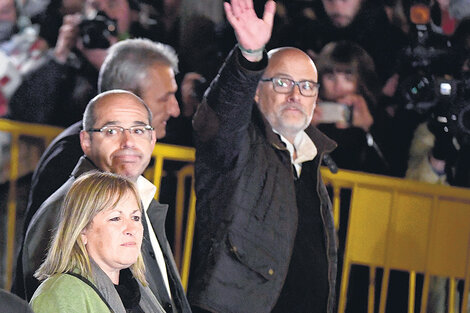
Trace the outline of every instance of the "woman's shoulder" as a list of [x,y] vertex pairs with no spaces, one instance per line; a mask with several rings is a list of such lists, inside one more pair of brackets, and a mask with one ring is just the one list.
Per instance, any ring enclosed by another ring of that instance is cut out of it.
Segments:
[[60,273],[62,274],[57,274],[53,275],[47,279],[42,283],[38,289],[39,293],[63,293],[68,294],[71,289],[74,291],[82,290],[85,291],[92,288],[84,282],[76,277],[65,273]]
[[35,313],[49,312],[53,311],[58,313],[63,312],[72,313],[77,312],[105,312],[109,311],[106,305],[92,287],[78,278],[65,273],[63,274],[57,274],[50,277],[43,282],[36,291],[31,299],[30,303]]

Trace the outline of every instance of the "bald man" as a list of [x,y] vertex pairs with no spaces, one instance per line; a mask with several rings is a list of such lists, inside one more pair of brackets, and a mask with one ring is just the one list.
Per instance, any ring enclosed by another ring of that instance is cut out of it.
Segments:
[[228,57],[195,116],[193,124],[196,132],[196,158],[197,226],[189,294],[189,299],[194,312],[319,312],[333,312],[335,300],[336,254],[336,242],[330,200],[318,169],[323,156],[337,147],[334,142],[310,125],[318,94],[318,77],[316,67],[307,54],[295,48],[279,48],[266,54],[263,50],[271,35],[275,5],[273,1],[266,2],[264,17],[260,20],[255,14],[251,0],[233,0],[224,4],[227,17],[237,34],[238,44]]

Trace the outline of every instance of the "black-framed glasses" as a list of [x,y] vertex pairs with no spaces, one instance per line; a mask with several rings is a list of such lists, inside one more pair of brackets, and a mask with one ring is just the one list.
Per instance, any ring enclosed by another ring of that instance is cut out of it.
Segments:
[[296,84],[299,88],[301,95],[308,97],[313,97],[317,95],[320,84],[311,80],[295,81],[291,79],[282,77],[272,77],[270,78],[263,78],[259,81],[264,82],[272,82],[274,91],[278,93],[284,94],[291,93]]
[[92,128],[87,130],[87,132],[97,132],[101,133],[110,138],[114,138],[124,133],[124,131],[129,131],[130,134],[135,137],[144,137],[149,134],[155,129],[149,125],[138,125],[127,128],[115,125],[111,125],[109,126],[105,126],[101,128]]

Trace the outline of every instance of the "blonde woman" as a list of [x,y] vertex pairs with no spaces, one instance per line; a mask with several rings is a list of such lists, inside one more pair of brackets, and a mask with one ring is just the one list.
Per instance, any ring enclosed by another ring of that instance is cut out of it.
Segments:
[[142,208],[140,198],[133,182],[126,178],[115,174],[93,171],[83,175],[76,180],[67,194],[61,209],[60,221],[51,243],[50,249],[44,262],[36,272],[35,277],[44,281],[36,291],[30,303],[35,313],[50,312],[89,312],[111,312],[120,313],[165,312],[147,286],[144,274],[145,269],[140,250],[143,236],[143,226],[141,220]]

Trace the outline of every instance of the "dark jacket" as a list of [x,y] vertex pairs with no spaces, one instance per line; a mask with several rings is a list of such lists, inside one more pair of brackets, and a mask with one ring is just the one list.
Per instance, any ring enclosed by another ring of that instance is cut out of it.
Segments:
[[8,293],[6,290],[0,288],[0,302],[2,307],[1,311],[4,313],[33,313],[33,311],[27,302],[17,296],[13,294]]
[[80,139],[79,135],[82,128],[82,121],[79,121],[66,129],[57,136],[50,144],[42,155],[40,160],[33,174],[24,225],[24,232],[26,231],[32,217],[36,212],[44,201],[65,183],[70,177],[72,172],[83,153],[80,144]]
[[[211,84],[210,91],[195,116],[194,123],[196,134],[196,161],[195,165],[197,201],[197,219],[194,258],[188,296],[191,304],[212,312],[270,312],[276,303],[284,283],[287,274],[297,228],[297,209],[293,173],[289,152],[253,103],[256,87],[267,63],[265,57],[256,70],[249,70],[241,66],[239,50],[235,49],[229,56],[216,78]],[[329,287],[328,312],[333,312],[336,269],[336,242],[330,201],[319,171],[319,161],[324,153],[333,150],[336,144],[312,126],[305,130],[320,151],[314,160],[316,167],[315,176],[316,186],[312,186],[312,192],[318,192],[321,204],[321,215],[323,220],[329,272]]]
[[[58,223],[60,207],[67,192],[75,180],[82,174],[91,170],[98,169],[86,157],[82,157],[73,171],[70,179],[60,188],[46,200],[33,217],[26,233],[23,245],[23,272],[26,294],[29,300],[40,283],[33,276],[34,272],[37,270],[47,254],[47,244],[51,238],[55,227]],[[147,269],[146,276],[150,288],[167,312],[191,312],[182,287],[179,276],[170,247],[166,238],[164,225],[168,206],[152,200],[147,212],[162,251],[165,260],[173,301],[176,307],[172,307],[170,299],[166,296],[158,292],[159,286],[156,276],[159,270],[156,261],[154,253],[148,238],[144,238],[142,246],[142,255]]]
[[8,117],[12,119],[21,121],[67,127],[80,120],[87,104],[97,93],[98,70],[82,55],[78,51],[70,56],[65,64],[60,64],[50,55],[48,61],[42,66],[24,77],[23,81],[10,100]]

